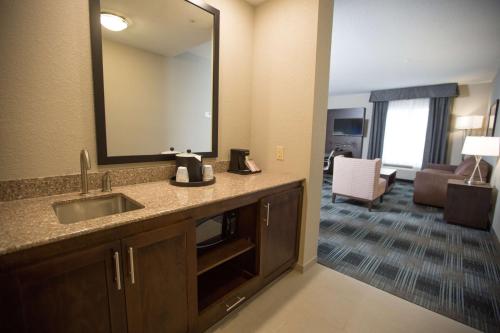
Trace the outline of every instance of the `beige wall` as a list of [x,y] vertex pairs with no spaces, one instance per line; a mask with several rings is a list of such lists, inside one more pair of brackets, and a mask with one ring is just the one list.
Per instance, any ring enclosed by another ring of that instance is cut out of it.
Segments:
[[79,171],[79,150],[86,146],[95,162],[95,138],[88,15],[88,3],[84,1],[32,1],[28,3],[11,0],[0,2],[0,49],[2,53],[0,72],[0,180],[73,173]]
[[220,42],[219,111],[219,159],[229,160],[229,148],[250,148],[251,94],[253,55],[254,15],[254,7],[242,0],[207,0],[205,1],[221,11]]
[[[96,151],[89,32],[88,1],[66,1],[62,0],[21,2],[12,0],[0,1],[0,47],[2,54],[0,65],[0,180],[37,177],[75,173],[79,172],[79,150],[85,147],[89,150],[95,171]],[[210,4],[221,10],[219,137],[219,159],[228,159],[230,147],[246,147],[250,146],[251,77],[253,34],[253,7],[242,0],[209,0]]]
[[332,96],[330,94],[328,102],[328,109],[345,108],[351,108],[362,107],[366,108],[367,129],[365,131],[365,136],[363,139],[362,158],[367,158],[371,125],[371,119],[373,108],[373,104],[369,101],[370,93],[363,93],[359,94],[337,95]]
[[[264,3],[256,9],[255,19],[253,96],[251,134],[251,150],[255,159],[264,170],[291,173],[306,178],[306,185],[301,243],[300,264],[306,264],[315,258],[318,236],[323,152],[326,127],[326,113],[328,94],[328,81],[333,4],[332,0],[273,0]],[[276,161],[275,150],[278,145],[284,146],[284,161]]]
[[[463,131],[455,129],[456,116],[469,115],[480,115],[484,116],[484,128],[486,127],[486,115],[488,111],[489,101],[491,90],[491,83],[484,83],[482,84],[463,84],[459,85],[459,89],[460,95],[454,99],[452,107],[452,118],[450,126],[450,131],[448,145],[448,155],[447,159],[450,164],[456,165],[460,163],[462,158],[461,151],[463,143]],[[473,135],[484,135],[484,129],[475,130],[470,133]]]

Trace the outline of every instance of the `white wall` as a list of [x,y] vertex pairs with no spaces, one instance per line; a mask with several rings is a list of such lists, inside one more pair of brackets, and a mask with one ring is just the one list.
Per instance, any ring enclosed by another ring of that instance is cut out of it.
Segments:
[[[493,174],[491,180],[491,184],[495,190],[495,201],[492,225],[493,230],[497,236],[500,236],[500,195],[497,194],[500,190],[500,164],[496,158],[488,158],[487,161],[494,165]],[[494,102],[496,99],[500,99],[500,70],[499,70],[492,84],[492,91],[490,100],[490,104]],[[497,120],[497,125],[495,131],[494,136],[499,137],[500,135],[500,126]]]
[[[88,1],[74,1],[54,0],[49,2],[43,1],[32,1],[28,4],[18,1],[0,1],[0,48],[2,52],[0,66],[0,180],[37,177],[79,173],[79,150],[85,147],[89,150],[95,171],[96,151],[88,8]],[[250,127],[254,8],[244,0],[210,0],[207,2],[221,10],[219,106],[219,159],[228,160],[230,147],[250,147]]]
[[369,100],[370,94],[368,93],[362,93],[360,94],[336,95],[330,95],[328,103],[328,109],[347,108],[363,107],[367,109],[366,110],[367,127],[365,131],[365,136],[363,139],[362,158],[367,158],[371,125],[371,119],[372,115],[373,105]]
[[[321,193],[322,165],[326,127],[326,114],[328,94],[328,81],[333,5],[332,0],[270,0],[257,7],[255,18],[253,77],[253,97],[251,127],[251,151],[256,161],[264,170],[291,173],[306,179],[301,236],[301,250],[299,256],[299,265],[306,265],[316,259]],[[284,161],[276,161],[275,150],[278,145],[284,146]]]

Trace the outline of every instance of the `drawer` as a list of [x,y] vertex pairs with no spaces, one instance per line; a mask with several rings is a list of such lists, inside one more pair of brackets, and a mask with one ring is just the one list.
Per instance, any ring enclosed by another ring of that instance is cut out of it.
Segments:
[[196,326],[196,331],[201,333],[221,319],[238,308],[250,298],[261,288],[262,280],[256,276],[237,288],[233,290],[220,299],[201,311],[198,316]]

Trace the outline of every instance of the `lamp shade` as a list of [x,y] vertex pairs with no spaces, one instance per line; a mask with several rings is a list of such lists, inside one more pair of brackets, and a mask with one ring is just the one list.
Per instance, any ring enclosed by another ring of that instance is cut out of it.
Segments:
[[474,115],[471,115],[467,116],[459,116],[456,118],[455,127],[457,129],[465,130],[472,129],[478,129],[482,128],[483,122],[483,116]]
[[498,137],[471,136],[467,136],[463,145],[462,154],[466,155],[485,156],[500,156],[500,138]]

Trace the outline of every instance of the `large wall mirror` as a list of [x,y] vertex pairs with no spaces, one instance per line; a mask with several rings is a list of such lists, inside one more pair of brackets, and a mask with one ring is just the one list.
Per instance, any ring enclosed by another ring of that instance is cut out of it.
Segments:
[[174,157],[162,153],[174,147],[177,152],[190,149],[207,157],[217,157],[219,11],[199,0],[89,0],[90,20],[98,159],[98,164],[128,163],[166,160]]

